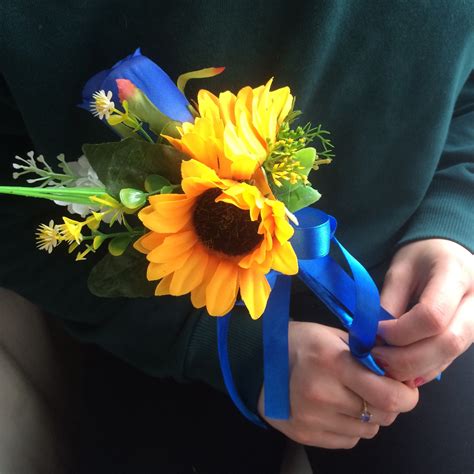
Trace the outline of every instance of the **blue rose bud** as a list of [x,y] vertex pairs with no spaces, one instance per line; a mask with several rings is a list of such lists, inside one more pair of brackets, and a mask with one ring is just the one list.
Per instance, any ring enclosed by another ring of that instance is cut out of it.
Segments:
[[112,68],[98,73],[88,80],[83,89],[82,94],[83,101],[79,106],[90,111],[90,104],[93,100],[92,95],[99,90],[112,91],[113,97],[118,98],[117,79],[128,79],[138,88],[143,91],[153,104],[164,114],[173,120],[181,122],[193,122],[194,118],[189,110],[189,103],[184,95],[177,87],[166,73],[156,64],[147,57],[142,55],[139,47],[134,53],[115,64]]

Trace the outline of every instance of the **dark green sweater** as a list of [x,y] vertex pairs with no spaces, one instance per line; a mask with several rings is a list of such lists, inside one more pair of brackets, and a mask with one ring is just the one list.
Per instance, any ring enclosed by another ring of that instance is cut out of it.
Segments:
[[[339,219],[338,237],[353,254],[379,275],[397,246],[418,239],[434,237],[448,238],[474,251],[474,2],[470,0],[397,1],[387,0],[303,0],[299,2],[251,0],[228,1],[220,0],[162,2],[158,0],[62,0],[50,1],[2,0],[0,4],[1,182],[6,183],[14,154],[33,148],[51,158],[63,151],[72,160],[79,156],[81,143],[113,139],[106,127],[77,106],[83,84],[93,74],[115,63],[139,46],[174,78],[183,72],[208,66],[227,66],[225,74],[204,83],[212,91],[260,85],[274,75],[276,86],[290,85],[304,118],[331,130],[337,159],[312,177],[313,184],[324,196],[317,205]],[[186,380],[201,380],[221,388],[222,384],[216,356],[215,321],[201,311],[194,311],[188,298],[100,299],[87,293],[86,276],[95,259],[79,264],[58,250],[50,256],[34,249],[34,228],[65,211],[47,203],[2,197],[0,227],[0,284],[15,290],[63,320],[67,329],[84,341],[94,342],[150,374]],[[261,383],[260,356],[260,325],[240,312],[234,320],[232,357],[237,378],[247,400],[254,406]],[[194,96],[196,84],[188,90]]]

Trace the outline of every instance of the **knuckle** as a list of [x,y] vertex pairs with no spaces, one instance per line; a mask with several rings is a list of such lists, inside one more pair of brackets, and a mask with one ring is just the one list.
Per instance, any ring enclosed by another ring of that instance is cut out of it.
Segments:
[[444,353],[446,357],[452,359],[456,357],[461,354],[465,350],[467,341],[463,335],[451,332],[445,337],[444,344]]
[[470,260],[459,257],[454,259],[452,257],[449,261],[447,270],[453,277],[455,279],[454,284],[460,288],[464,289],[469,284],[471,275]]
[[310,385],[309,385],[304,393],[304,397],[309,401],[314,403],[323,402],[324,400],[325,394],[324,392],[318,384],[312,384]]
[[393,388],[385,394],[383,399],[381,408],[385,411],[393,413],[400,413],[400,392],[398,388]]
[[421,302],[419,303],[423,318],[428,330],[433,334],[441,334],[445,329],[447,324],[448,318],[448,311],[447,304],[440,301],[429,304],[425,302]]
[[384,283],[388,284],[399,281],[400,280],[405,279],[408,272],[406,268],[404,266],[400,265],[392,265],[386,273],[384,279]]

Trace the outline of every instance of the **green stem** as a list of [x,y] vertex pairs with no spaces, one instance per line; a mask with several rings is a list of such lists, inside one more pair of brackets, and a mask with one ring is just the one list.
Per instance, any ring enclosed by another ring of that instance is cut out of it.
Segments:
[[96,204],[89,199],[92,196],[106,196],[107,194],[104,189],[98,188],[42,188],[30,187],[8,186],[0,186],[0,194],[4,194],[28,197],[41,198],[56,201],[90,205]]
[[126,228],[129,232],[133,232],[133,230],[129,223],[127,221],[125,217],[125,214],[123,217],[123,223]]
[[140,130],[141,132],[147,140],[151,143],[155,143],[155,142],[150,136],[143,128],[144,127],[140,127]]
[[93,240],[97,235],[101,235],[104,239],[105,240],[110,238],[126,236],[130,236],[132,237],[142,235],[144,234],[144,230],[133,230],[125,232],[117,232],[108,234],[101,232],[95,232],[93,235],[89,236],[85,236],[84,235],[83,240]]
[[[148,196],[152,196],[158,194],[160,194],[162,188],[156,190],[151,192],[145,193]],[[181,184],[175,184],[177,185],[170,184],[165,187],[170,187],[174,189],[173,190],[181,188]],[[162,186],[164,187],[166,186]]]

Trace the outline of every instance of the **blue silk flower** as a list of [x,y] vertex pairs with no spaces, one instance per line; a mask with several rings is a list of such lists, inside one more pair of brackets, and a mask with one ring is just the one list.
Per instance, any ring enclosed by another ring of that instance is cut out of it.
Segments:
[[173,120],[183,122],[193,122],[193,117],[188,109],[189,103],[184,95],[166,73],[155,63],[141,53],[139,47],[134,53],[121,60],[109,69],[101,71],[88,80],[82,91],[82,102],[79,106],[89,111],[93,93],[100,90],[112,91],[113,97],[118,98],[118,91],[116,83],[116,79],[128,79],[138,88],[143,91],[154,105],[164,114]]

